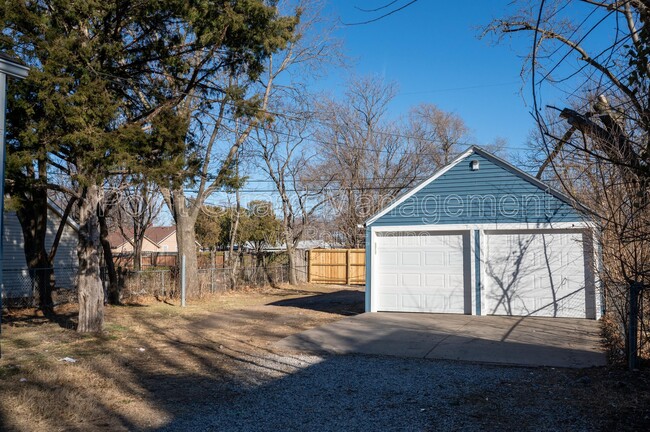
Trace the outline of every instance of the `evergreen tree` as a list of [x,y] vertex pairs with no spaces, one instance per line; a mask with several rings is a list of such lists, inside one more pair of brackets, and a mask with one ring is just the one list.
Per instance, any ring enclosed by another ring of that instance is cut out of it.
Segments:
[[166,176],[178,189],[196,175],[197,164],[190,127],[193,109],[210,110],[210,100],[223,98],[227,90],[215,84],[218,75],[240,76],[259,73],[266,54],[281,46],[291,33],[295,20],[278,17],[275,8],[260,0],[229,1],[225,0],[72,0],[17,0],[0,4],[5,31],[0,35],[0,49],[20,58],[33,69],[29,79],[10,88],[19,115],[9,119],[11,149],[8,164],[15,193],[29,200],[43,199],[45,189],[60,191],[75,199],[79,230],[77,290],[79,294],[79,332],[102,330],[104,294],[99,277],[100,228],[98,220],[106,179],[117,173],[140,171],[154,178]]

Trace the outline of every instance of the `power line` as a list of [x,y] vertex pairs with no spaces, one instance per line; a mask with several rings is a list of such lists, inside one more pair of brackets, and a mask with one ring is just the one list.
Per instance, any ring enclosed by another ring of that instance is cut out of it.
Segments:
[[[286,119],[302,122],[306,120],[303,116],[307,115],[311,121],[323,125],[330,127],[337,127],[341,125],[325,120],[318,116],[336,114],[336,111],[319,111],[315,110],[295,111],[289,111],[279,112],[257,107],[252,107],[256,112]],[[432,144],[440,144],[440,141],[401,133],[378,130],[371,130],[357,127],[356,131],[362,133],[370,133],[374,135],[384,136],[424,142]],[[231,101],[219,101],[213,98],[188,92],[181,91],[176,93],[176,96],[180,96],[197,99],[209,102],[216,102],[224,103],[232,107],[236,108],[235,102]],[[110,78],[107,81],[120,85],[124,82],[131,84],[129,79],[100,71],[95,71],[96,74]],[[251,121],[245,121],[226,116],[223,116],[227,121],[238,122],[261,129],[278,133],[280,132],[263,127],[259,123]],[[457,143],[457,144],[469,146],[473,145],[482,146],[490,145],[475,142],[466,141]],[[331,144],[328,142],[316,140],[312,138],[303,138],[303,139],[323,144]],[[154,72],[154,74],[176,79],[177,77],[171,75],[158,72]],[[300,138],[298,136],[286,133],[282,133],[282,135],[295,138]],[[466,89],[478,88],[482,86],[471,86]],[[512,146],[508,146],[508,148],[517,149],[522,149]],[[495,86],[506,85],[504,84],[495,84]],[[351,147],[349,148],[362,149],[357,147]],[[61,65],[58,61],[53,63]]]

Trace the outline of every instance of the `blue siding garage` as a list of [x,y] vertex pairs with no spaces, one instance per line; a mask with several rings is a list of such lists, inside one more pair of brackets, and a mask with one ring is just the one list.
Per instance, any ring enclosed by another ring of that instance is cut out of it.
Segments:
[[367,277],[366,286],[366,308],[368,312],[391,311],[595,318],[600,316],[600,298],[597,292],[595,276],[596,256],[593,226],[584,207],[506,162],[477,147],[472,147],[450,164],[404,195],[366,222]]

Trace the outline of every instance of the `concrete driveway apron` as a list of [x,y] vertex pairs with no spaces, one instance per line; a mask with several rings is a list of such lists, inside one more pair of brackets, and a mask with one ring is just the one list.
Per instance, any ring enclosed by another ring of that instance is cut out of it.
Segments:
[[365,313],[287,337],[275,344],[276,349],[290,351],[344,354],[363,354],[450,360],[528,366],[546,366],[579,368],[606,365],[606,358],[601,342],[599,321],[580,319],[458,315],[448,314],[396,313]]

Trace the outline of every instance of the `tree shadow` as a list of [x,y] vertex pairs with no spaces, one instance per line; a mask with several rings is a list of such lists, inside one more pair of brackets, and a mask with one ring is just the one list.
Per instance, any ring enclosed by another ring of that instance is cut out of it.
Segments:
[[[519,236],[517,245],[511,248],[510,254],[497,260],[493,257],[484,263],[489,281],[499,289],[494,292],[487,291],[491,307],[487,314],[500,314],[523,317],[540,315],[555,317],[569,315],[563,314],[565,305],[571,302],[575,295],[585,291],[585,283],[576,288],[569,286],[570,282],[565,274],[557,274],[557,264],[564,265],[564,255],[553,248],[553,243],[560,241],[551,234],[538,233],[526,239]],[[543,298],[539,296],[531,297],[530,293],[537,290],[535,275],[544,274],[544,291],[548,299],[546,303],[542,302]],[[532,256],[531,245],[537,240],[541,241],[542,246],[537,256]],[[573,309],[586,308],[585,298],[579,305],[574,305]],[[579,316],[584,318],[584,314]]]
[[[513,302],[518,298],[518,290],[523,270],[522,265],[526,252],[529,248],[532,242],[532,238],[526,242],[519,238],[517,246],[519,250],[514,255],[514,261],[510,255],[495,264],[494,259],[486,260],[485,264],[487,274],[496,284],[500,290],[500,295],[492,295],[492,298],[494,306],[490,314],[496,314],[500,307],[503,307],[506,315],[513,315]],[[497,271],[500,267],[500,272]]]
[[363,291],[353,290],[342,290],[334,292],[313,295],[276,301],[268,304],[272,306],[293,307],[343,315],[356,315],[364,312],[365,299],[365,295]]
[[50,323],[54,323],[64,329],[76,330],[77,326],[76,317],[77,319],[77,312],[62,312],[48,311],[47,313],[43,312],[41,316],[39,313],[39,309],[33,309],[33,312],[28,314],[23,310],[9,310],[5,313],[3,310],[2,323],[15,327],[26,327],[39,326]]

